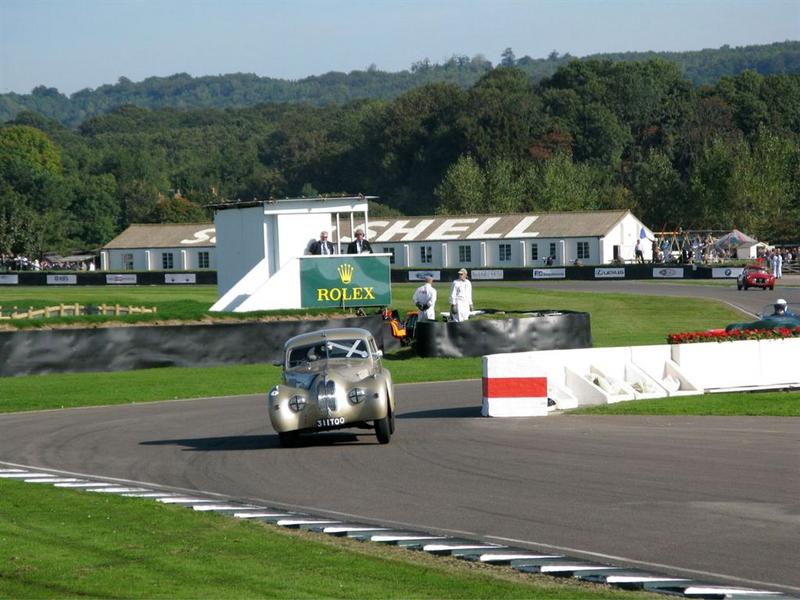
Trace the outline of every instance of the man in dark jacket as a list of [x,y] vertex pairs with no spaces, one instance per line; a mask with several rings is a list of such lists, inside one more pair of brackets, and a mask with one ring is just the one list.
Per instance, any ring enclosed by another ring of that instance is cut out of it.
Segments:
[[355,232],[355,239],[348,244],[347,250],[347,254],[355,254],[372,253],[372,249],[370,243],[365,239],[363,231],[358,228]]
[[336,248],[334,244],[328,240],[328,232],[323,230],[320,234],[320,239],[312,243],[309,249],[310,254],[315,255],[331,255],[336,253]]

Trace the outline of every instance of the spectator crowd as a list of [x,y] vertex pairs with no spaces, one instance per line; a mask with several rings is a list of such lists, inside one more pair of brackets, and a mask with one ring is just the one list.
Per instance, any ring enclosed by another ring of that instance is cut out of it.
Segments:
[[31,258],[21,255],[14,256],[2,254],[0,257],[0,271],[95,271],[95,262],[91,259],[83,260],[70,260],[52,257],[39,259],[39,258],[29,259]]

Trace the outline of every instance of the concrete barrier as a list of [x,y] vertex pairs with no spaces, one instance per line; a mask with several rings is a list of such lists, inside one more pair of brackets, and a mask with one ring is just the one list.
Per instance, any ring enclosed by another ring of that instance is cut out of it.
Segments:
[[800,338],[770,340],[751,340],[669,345],[574,349],[487,355],[483,357],[483,400],[482,413],[486,416],[542,416],[553,410],[650,398],[670,397],[726,391],[767,389],[800,388]]

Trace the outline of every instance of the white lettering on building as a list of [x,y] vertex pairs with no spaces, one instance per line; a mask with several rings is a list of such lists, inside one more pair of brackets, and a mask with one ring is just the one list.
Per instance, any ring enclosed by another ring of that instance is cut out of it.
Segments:
[[522,219],[509,233],[504,236],[507,238],[530,238],[539,236],[539,232],[529,232],[525,230],[535,221],[540,217],[537,216],[527,216]]
[[[365,237],[369,240],[373,240],[380,234],[378,233],[389,224],[389,221],[379,220],[369,221],[369,226],[366,230]],[[379,228],[376,231],[375,227]]]
[[195,244],[205,242],[209,242],[216,245],[215,228],[209,228],[198,231],[194,233],[194,239],[187,239],[181,240],[180,244]]
[[432,219],[423,219],[414,228],[408,228],[404,227],[409,223],[409,220],[401,220],[396,222],[386,229],[375,241],[380,242],[386,242],[396,235],[405,234],[399,241],[413,241],[428,227],[435,221]]
[[491,217],[486,219],[471,233],[465,239],[494,239],[502,237],[502,233],[490,233],[487,231],[501,219],[498,217]]
[[467,231],[470,227],[459,225],[459,223],[471,224],[478,220],[475,218],[455,218],[453,219],[447,219],[426,238],[429,240],[454,240],[460,238],[460,232]]

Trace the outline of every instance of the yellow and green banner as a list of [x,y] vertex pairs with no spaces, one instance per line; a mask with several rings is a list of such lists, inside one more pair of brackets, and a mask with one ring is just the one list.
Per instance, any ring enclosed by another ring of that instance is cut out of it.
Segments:
[[304,257],[300,259],[301,293],[302,308],[378,306],[387,306],[391,304],[391,293],[389,256],[364,255],[356,256],[324,256]]

